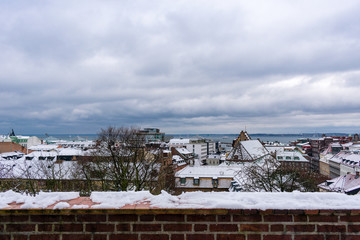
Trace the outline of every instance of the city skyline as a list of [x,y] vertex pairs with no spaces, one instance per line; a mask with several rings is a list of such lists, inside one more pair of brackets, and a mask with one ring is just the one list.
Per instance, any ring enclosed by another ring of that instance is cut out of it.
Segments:
[[204,133],[235,134],[246,128],[250,133],[322,133],[330,132],[357,133],[360,125],[360,102],[356,100],[360,89],[360,54],[358,17],[360,13],[360,3],[356,1],[319,1],[315,2],[261,1],[242,2],[236,1],[150,1],[75,1],[46,2],[38,0],[30,2],[20,0],[0,2],[0,18],[3,23],[0,27],[0,116],[0,133],[7,134],[12,128],[18,133],[47,133],[82,134],[95,133],[108,126],[156,127],[167,133]]

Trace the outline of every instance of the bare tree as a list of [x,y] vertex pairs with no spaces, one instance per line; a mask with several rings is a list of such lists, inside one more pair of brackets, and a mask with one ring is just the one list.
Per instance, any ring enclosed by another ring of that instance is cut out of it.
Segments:
[[98,135],[97,146],[96,150],[89,156],[79,161],[79,169],[88,183],[87,191],[91,191],[95,189],[99,189],[103,191],[122,191],[133,190],[137,191],[144,190],[148,190],[152,191],[158,188],[159,180],[162,179],[163,169],[161,163],[161,152],[154,150],[150,151],[145,148],[145,140],[143,135],[138,134],[139,129],[135,128],[124,128],[109,127],[106,129],[102,129]]
[[267,156],[264,160],[245,165],[241,171],[237,174],[235,178],[239,183],[243,191],[256,191],[277,192],[292,191],[296,190],[303,191],[317,191],[317,184],[321,182],[324,179],[310,172],[293,167],[283,167],[276,159],[271,156]]

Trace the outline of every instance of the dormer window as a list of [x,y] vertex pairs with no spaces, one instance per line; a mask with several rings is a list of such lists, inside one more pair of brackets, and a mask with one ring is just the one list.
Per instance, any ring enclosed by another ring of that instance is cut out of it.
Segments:
[[217,188],[218,186],[218,179],[217,178],[213,178],[212,180],[212,184],[214,188]]
[[193,181],[193,185],[195,186],[199,186],[200,182],[199,178],[194,178]]
[[186,178],[180,178],[180,183],[181,185],[185,185],[186,181]]

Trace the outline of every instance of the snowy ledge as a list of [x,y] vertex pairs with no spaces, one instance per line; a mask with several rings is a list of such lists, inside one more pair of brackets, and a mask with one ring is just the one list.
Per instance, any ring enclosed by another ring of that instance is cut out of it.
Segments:
[[303,210],[320,209],[350,209],[355,210],[360,209],[360,195],[353,195],[351,196],[339,193],[311,193],[293,192],[289,193],[249,192],[192,192],[184,193],[178,196],[174,196],[164,192],[159,195],[153,195],[146,191],[138,192],[93,192],[90,197],[80,197],[78,192],[54,192],[52,193],[42,192],[35,196],[30,196],[10,191],[5,192],[0,192],[0,209],[6,210],[23,209],[256,209],[260,210],[273,209]]

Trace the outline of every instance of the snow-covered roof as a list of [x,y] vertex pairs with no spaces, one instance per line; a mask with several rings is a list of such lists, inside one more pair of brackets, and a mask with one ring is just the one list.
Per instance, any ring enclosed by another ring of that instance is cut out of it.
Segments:
[[241,165],[232,165],[230,166],[188,166],[181,170],[176,173],[175,176],[180,178],[207,177],[212,178],[216,177],[227,178],[233,178],[236,173],[241,170],[243,166]]
[[176,149],[179,153],[184,155],[188,154],[192,154],[191,153],[188,149],[184,148],[176,148]]
[[265,155],[269,154],[269,153],[265,147],[263,146],[259,140],[250,140],[246,141],[241,141],[240,143],[253,158],[254,159],[256,159]]
[[35,145],[28,148],[29,150],[36,151],[48,151],[55,150],[60,146],[56,144],[41,144],[39,145]]
[[[288,161],[304,162],[308,162],[310,161],[306,159],[301,152],[297,151],[296,147],[267,147],[268,150],[273,153],[276,153],[276,156],[280,161]],[[279,157],[282,157],[282,159],[280,160]]]
[[190,139],[181,139],[183,138],[178,139],[174,138],[175,139],[171,139],[169,142],[170,145],[182,145],[190,143]]
[[61,156],[83,156],[84,154],[84,152],[82,150],[70,148],[62,148],[58,150],[60,151],[59,152],[58,155]]
[[360,176],[359,176],[352,174],[347,174],[343,176],[342,176],[329,180],[326,181],[318,185],[321,188],[329,191],[345,193],[350,193],[354,191],[354,195],[355,194],[359,191],[360,191]]

